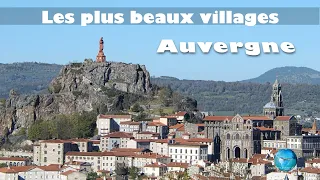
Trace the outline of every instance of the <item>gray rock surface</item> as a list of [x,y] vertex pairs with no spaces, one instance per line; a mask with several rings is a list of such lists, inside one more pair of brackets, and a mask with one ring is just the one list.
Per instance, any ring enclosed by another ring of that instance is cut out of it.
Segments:
[[10,95],[6,102],[0,102],[0,124],[2,131],[2,136],[7,126],[10,134],[21,127],[28,127],[37,120],[42,119],[47,119],[57,114],[69,114],[86,111],[97,111],[101,113],[108,111],[120,110],[128,108],[135,101],[148,96],[151,92],[150,75],[144,66],[133,64],[118,63],[114,62],[100,63],[84,62],[86,63],[74,63],[63,67],[58,75],[50,84],[48,89],[50,93],[37,95],[20,95],[14,91],[10,91]]

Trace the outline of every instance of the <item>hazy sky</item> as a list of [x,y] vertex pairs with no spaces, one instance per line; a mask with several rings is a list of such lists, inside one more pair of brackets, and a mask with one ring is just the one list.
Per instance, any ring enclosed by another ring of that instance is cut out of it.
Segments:
[[[319,26],[258,26],[254,27],[238,26],[127,26],[118,26],[102,25],[82,27],[78,25],[68,26],[54,25],[56,26],[1,26],[0,43],[1,52],[0,57],[1,63],[6,63],[30,61],[63,64],[73,61],[81,61],[85,58],[95,59],[98,49],[98,42],[100,37],[104,37],[106,60],[145,64],[151,75],[160,76],[172,76],[182,79],[191,79],[236,81],[255,77],[274,67],[287,66],[304,66],[320,70],[319,52],[320,30]],[[233,0],[223,1],[204,0],[198,1],[174,1],[170,0],[155,1],[116,1],[96,0],[92,1],[84,0],[56,0],[52,1],[34,0],[23,1],[19,0],[1,1],[1,7],[320,7],[320,0],[300,1],[296,0],[286,1],[271,0],[267,1],[245,0],[237,1]],[[263,54],[258,57],[248,57],[243,52],[236,55],[228,54],[220,55],[213,52],[207,55],[200,53],[193,55],[160,55],[156,52],[161,39],[172,39],[176,42],[183,41],[197,41],[228,42],[235,41],[248,42],[257,41],[281,42],[288,41],[293,43],[296,47],[296,52],[293,56],[282,53],[278,55],[267,55]]]

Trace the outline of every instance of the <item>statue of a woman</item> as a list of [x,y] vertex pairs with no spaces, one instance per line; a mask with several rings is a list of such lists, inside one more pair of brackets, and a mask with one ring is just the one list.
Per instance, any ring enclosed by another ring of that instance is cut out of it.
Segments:
[[100,44],[99,51],[103,51],[104,46],[103,43],[104,45],[103,37],[101,37],[100,40]]

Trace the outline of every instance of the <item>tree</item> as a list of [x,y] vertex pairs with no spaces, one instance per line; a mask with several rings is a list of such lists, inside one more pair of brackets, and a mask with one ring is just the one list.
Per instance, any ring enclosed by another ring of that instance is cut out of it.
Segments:
[[134,119],[136,121],[141,121],[146,119],[147,118],[147,114],[143,113],[139,113]]
[[139,169],[136,167],[132,167],[130,168],[129,169],[129,175],[131,179],[135,179],[138,178],[139,174]]
[[171,102],[170,98],[172,97],[172,89],[169,87],[164,87],[166,88],[162,88],[159,92],[159,97],[162,104],[167,107],[168,106],[169,106]]
[[88,180],[96,180],[98,177],[99,179],[99,177],[96,172],[90,172],[89,174],[88,172],[87,179]]
[[134,112],[142,112],[143,110],[143,108],[137,103],[136,103],[131,107],[131,111]]
[[38,121],[31,126],[28,131],[28,139],[32,140],[47,139],[56,138],[60,139],[79,138],[85,138],[94,136],[96,128],[96,118],[95,114],[85,112],[81,114],[78,113],[70,115],[58,115],[47,121]]
[[0,168],[7,167],[9,166],[5,163],[0,163]]

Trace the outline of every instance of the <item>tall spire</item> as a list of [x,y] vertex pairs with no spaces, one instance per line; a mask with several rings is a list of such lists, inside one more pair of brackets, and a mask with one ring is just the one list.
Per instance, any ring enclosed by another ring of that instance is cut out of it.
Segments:
[[282,94],[281,85],[278,80],[279,79],[276,79],[272,87],[272,92],[270,102],[265,105],[263,109],[264,116],[265,115],[271,117],[272,119],[275,117],[280,116],[284,116],[283,98]]
[[105,56],[103,51],[104,47],[104,44],[103,37],[101,37],[99,43],[99,50],[98,54],[96,58],[96,62],[105,62],[106,60],[106,56]]
[[287,177],[287,173],[284,179],[285,180],[289,180],[288,175]]

